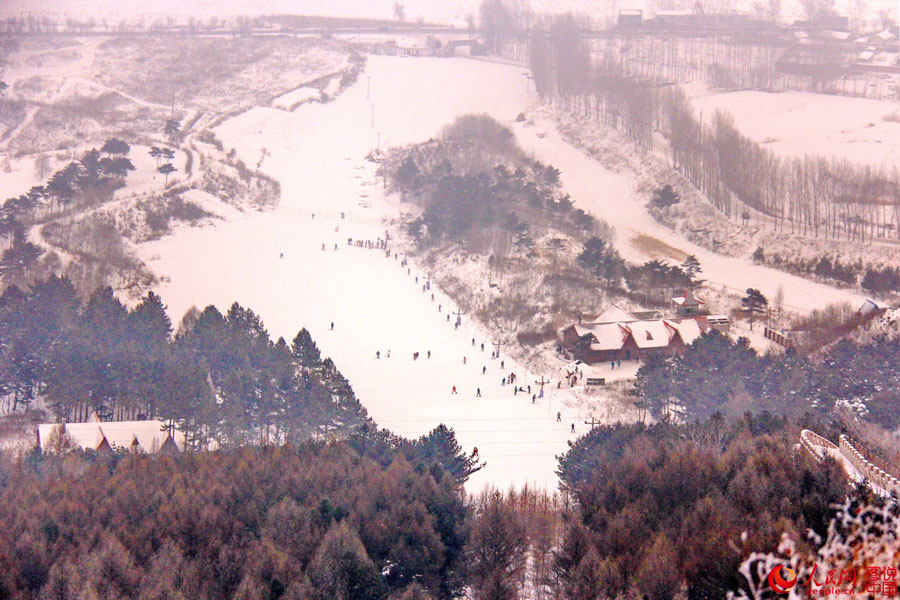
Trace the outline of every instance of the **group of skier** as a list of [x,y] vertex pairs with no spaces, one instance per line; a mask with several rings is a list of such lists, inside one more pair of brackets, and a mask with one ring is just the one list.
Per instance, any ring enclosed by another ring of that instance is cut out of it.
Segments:
[[351,246],[370,249],[386,249],[388,257],[390,254],[387,248],[387,241],[379,238],[375,241],[367,240],[360,240],[358,239],[354,241],[352,237],[348,237],[347,244]]

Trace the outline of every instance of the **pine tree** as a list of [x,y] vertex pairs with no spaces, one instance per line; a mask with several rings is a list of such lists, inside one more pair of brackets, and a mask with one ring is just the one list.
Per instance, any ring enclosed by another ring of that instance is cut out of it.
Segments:
[[696,280],[696,275],[702,272],[702,269],[699,261],[695,255],[688,255],[682,264],[681,268],[687,277],[692,288],[700,283]]
[[304,327],[298,333],[292,342],[291,349],[293,357],[297,366],[302,372],[307,373],[311,371],[319,370],[322,366],[322,361],[320,353],[308,330]]
[[131,340],[141,345],[158,347],[163,345],[169,341],[172,331],[171,322],[160,297],[150,290],[145,297],[130,312],[127,317]]
[[654,193],[651,201],[654,206],[668,211],[668,208],[680,202],[680,196],[670,184],[666,184],[661,188],[657,189]]
[[749,312],[751,331],[753,327],[753,315],[759,313],[764,313],[768,305],[768,301],[764,295],[758,289],[752,288],[748,288],[746,291],[746,295],[741,301],[743,308]]
[[344,521],[333,525],[322,540],[308,568],[309,578],[321,600],[370,600],[381,596],[382,583],[381,578],[358,536]]
[[477,456],[467,455],[460,446],[452,429],[441,423],[429,433],[421,437],[413,443],[410,458],[414,460],[421,460],[430,465],[435,464],[439,465],[443,471],[450,475],[459,486],[465,483],[470,476],[484,467]]

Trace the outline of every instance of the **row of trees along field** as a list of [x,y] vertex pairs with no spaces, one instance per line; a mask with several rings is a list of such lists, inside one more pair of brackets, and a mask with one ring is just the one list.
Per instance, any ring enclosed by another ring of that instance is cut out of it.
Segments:
[[651,149],[654,132],[661,132],[668,140],[674,168],[700,189],[717,209],[730,218],[748,220],[755,216],[757,224],[770,226],[775,230],[812,236],[866,241],[900,236],[900,169],[852,164],[846,161],[818,156],[783,159],[740,133],[729,115],[719,112],[702,123],[684,92],[679,87],[663,86],[627,74],[618,57],[605,54],[592,62],[587,43],[578,36],[578,21],[571,16],[559,16],[547,30],[536,31],[529,45],[529,59],[535,86],[542,99],[555,100],[566,110],[602,122],[623,132],[645,149]]
[[737,566],[754,551],[775,551],[782,532],[801,539],[807,528],[823,536],[838,504],[850,491],[836,462],[815,463],[792,451],[800,426],[813,426],[827,434],[837,433],[820,425],[749,414],[729,424],[719,416],[693,425],[600,426],[576,441],[560,460],[561,495],[526,488],[502,493],[489,489],[468,497],[461,486],[478,465],[460,451],[452,431],[441,427],[415,441],[400,441],[388,432],[362,426],[345,440],[189,453],[178,456],[78,453],[61,456],[31,455],[16,462],[0,460],[0,596],[15,600],[104,598],[114,600],[233,598],[240,600],[442,600],[465,597],[475,600],[593,600],[640,597],[650,600],[721,598],[742,587]]
[[24,290],[10,285],[0,297],[0,392],[9,410],[26,407],[39,396],[59,420],[82,421],[94,410],[104,419],[161,418],[182,429],[190,447],[205,448],[212,442],[221,446],[302,440],[313,434],[344,431],[365,421],[366,415],[349,384],[329,358],[323,359],[307,330],[301,329],[290,345],[282,337],[273,343],[257,314],[235,303],[224,315],[212,306],[188,311],[175,335],[161,299],[151,292],[129,311],[108,288],[96,290],[83,305],[69,280],[52,276]]

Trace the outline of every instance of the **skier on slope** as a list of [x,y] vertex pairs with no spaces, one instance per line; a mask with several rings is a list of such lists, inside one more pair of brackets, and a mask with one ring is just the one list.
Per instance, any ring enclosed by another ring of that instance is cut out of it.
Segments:
[[380,351],[376,351],[376,359],[380,359]]
[[476,395],[476,397],[481,397],[481,393],[480,388],[477,388]]
[[484,375],[486,372],[486,366],[483,366],[483,371],[482,371]]
[[457,394],[457,389],[455,385],[451,387],[453,388],[452,389],[451,394]]

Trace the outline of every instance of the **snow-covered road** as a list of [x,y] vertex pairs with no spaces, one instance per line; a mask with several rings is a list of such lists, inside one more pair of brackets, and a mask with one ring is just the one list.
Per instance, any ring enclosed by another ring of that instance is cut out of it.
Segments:
[[[223,311],[234,300],[259,312],[271,334],[289,339],[304,325],[350,380],[360,399],[378,423],[412,438],[443,422],[455,428],[464,449],[476,448],[489,465],[470,482],[470,490],[489,482],[501,487],[528,482],[555,488],[555,455],[566,451],[573,422],[578,433],[586,432],[585,415],[566,410],[552,392],[535,403],[501,383],[501,377],[514,370],[523,385],[533,385],[536,376],[507,361],[505,370],[490,358],[490,341],[464,318],[459,331],[446,318],[450,302],[439,293],[421,292],[423,273],[413,266],[410,273],[385,252],[347,246],[347,238],[377,240],[400,210],[397,198],[384,198],[372,164],[363,158],[377,143],[399,145],[426,140],[461,113],[484,112],[514,127],[524,147],[563,170],[563,182],[577,204],[616,226],[625,257],[640,259],[631,240],[636,233],[651,235],[700,258],[706,279],[734,288],[759,287],[768,295],[782,283],[787,304],[811,308],[848,294],[735,259],[719,257],[686,242],[657,224],[644,212],[629,177],[612,173],[561,140],[548,124],[526,129],[512,121],[527,105],[525,69],[511,65],[461,59],[423,59],[371,56],[361,80],[330,104],[306,103],[294,113],[259,107],[220,125],[216,134],[248,164],[255,165],[266,150],[261,169],[282,182],[282,203],[272,211],[235,216],[206,229],[182,228],[176,234],[142,247],[142,256],[155,272],[168,278],[158,288],[175,322],[192,305],[217,304]],[[392,358],[375,359],[375,353],[389,350]],[[551,133],[542,139],[534,134],[542,129]]]

